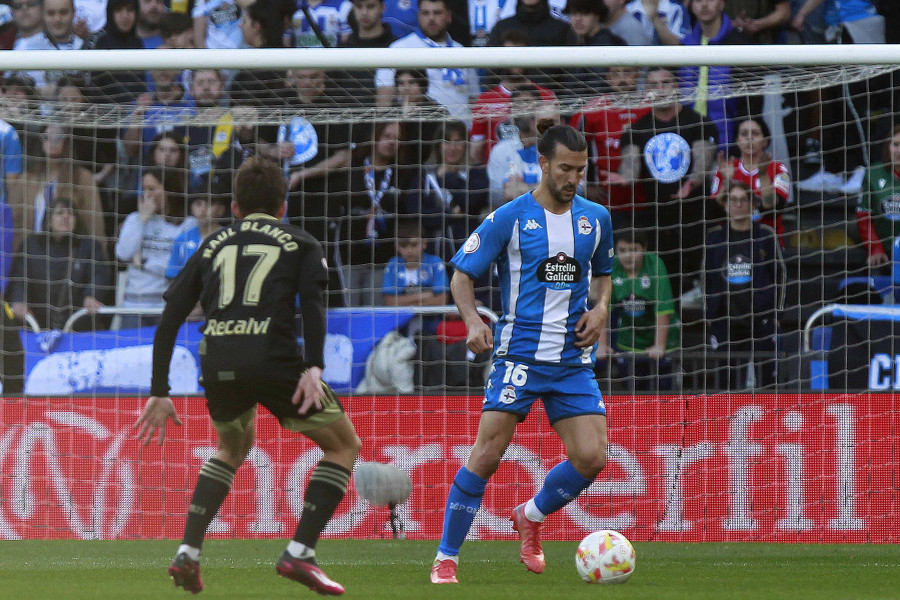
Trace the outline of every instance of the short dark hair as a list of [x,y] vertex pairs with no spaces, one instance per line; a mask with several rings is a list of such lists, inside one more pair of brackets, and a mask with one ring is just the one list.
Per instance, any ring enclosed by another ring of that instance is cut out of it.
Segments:
[[434,2],[443,4],[446,10],[450,11],[452,8],[449,0],[419,0],[419,2],[424,1]]
[[462,140],[466,140],[468,136],[468,129],[466,125],[463,121],[455,120],[445,121],[442,125],[443,133],[442,139],[445,141],[450,141],[451,133],[459,136]]
[[532,44],[530,36],[527,31],[520,29],[510,29],[503,32],[499,38],[499,42],[501,46],[509,43],[520,46],[529,46]]
[[163,15],[160,25],[160,34],[163,40],[168,38],[185,32],[193,28],[193,22],[191,16],[185,13],[179,13],[169,12]]
[[422,238],[422,229],[420,216],[402,216],[398,218],[396,229],[396,236],[398,239],[403,238]]
[[255,2],[247,7],[242,9],[242,13],[246,14],[249,19],[259,24],[261,28],[261,32],[266,48],[272,48],[283,47],[283,39],[284,23],[286,15],[283,6],[274,6],[270,3],[266,2]]
[[407,68],[398,68],[395,73],[395,83],[402,74],[406,74],[410,75],[414,83],[415,83],[426,90],[429,86],[429,79],[426,71],[421,69]]
[[603,0],[567,0],[566,4],[563,10],[563,14],[570,14],[574,13],[581,14],[594,14],[600,17],[600,21],[605,21],[609,15],[609,10]]
[[645,249],[649,248],[649,235],[646,229],[631,228],[615,229],[614,232],[614,243],[635,243],[640,245]]
[[286,184],[281,167],[274,162],[259,156],[254,156],[245,161],[238,169],[235,176],[233,188],[235,201],[244,216],[257,212],[262,212],[275,216],[283,205],[286,193]]
[[566,124],[558,124],[550,127],[544,131],[540,131],[540,122],[538,130],[541,135],[538,141],[537,146],[538,152],[549,160],[553,159],[558,145],[561,144],[569,150],[575,152],[583,152],[587,151],[587,142],[583,133]]

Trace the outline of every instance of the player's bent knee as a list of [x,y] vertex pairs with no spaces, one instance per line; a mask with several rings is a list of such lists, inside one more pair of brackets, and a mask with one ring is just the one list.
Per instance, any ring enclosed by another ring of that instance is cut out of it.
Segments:
[[607,464],[607,459],[605,451],[593,453],[578,457],[570,457],[569,460],[580,474],[586,478],[593,479],[601,473]]

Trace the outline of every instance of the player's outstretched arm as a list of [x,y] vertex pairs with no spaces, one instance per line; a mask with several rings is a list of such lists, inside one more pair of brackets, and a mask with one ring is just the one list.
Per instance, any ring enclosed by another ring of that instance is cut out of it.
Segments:
[[140,429],[136,437],[145,446],[149,444],[159,430],[159,446],[163,445],[166,433],[166,427],[169,419],[181,427],[182,423],[177,414],[172,400],[168,397],[151,396],[148,400],[141,415],[133,425],[133,429]]
[[450,285],[451,292],[459,312],[467,327],[467,348],[476,354],[490,351],[493,347],[493,335],[491,329],[481,318],[477,311],[474,292],[474,284],[472,278],[458,270],[453,274]]

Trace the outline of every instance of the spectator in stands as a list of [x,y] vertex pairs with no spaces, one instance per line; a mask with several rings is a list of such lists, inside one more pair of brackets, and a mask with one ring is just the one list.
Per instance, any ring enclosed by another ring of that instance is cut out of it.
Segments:
[[635,214],[645,210],[646,199],[643,183],[626,181],[619,173],[622,133],[632,124],[650,111],[650,107],[636,90],[641,71],[636,67],[613,66],[606,71],[606,83],[611,94],[595,98],[586,103],[582,111],[572,116],[570,125],[583,132],[588,142],[590,160],[586,176],[585,194],[588,199],[606,206],[610,211],[614,229],[635,228]]
[[187,150],[185,138],[174,130],[162,132],[150,143],[147,167],[159,167],[176,175],[180,173],[182,177],[188,165]]
[[393,32],[388,24],[382,20],[385,12],[385,0],[349,0],[352,6],[351,11],[352,21],[354,26],[349,36],[340,42],[339,47],[356,48],[385,48],[398,38]]
[[[100,191],[104,212],[107,216],[114,214],[115,206],[116,181],[115,172],[117,164],[116,129],[101,123],[97,123],[91,126],[77,126],[73,128],[72,155],[75,164],[83,167],[92,173],[93,179]],[[82,120],[90,117],[87,113],[90,107],[84,92],[85,86],[82,78],[65,75],[58,81],[55,100],[56,104],[56,115],[61,122]],[[113,231],[108,226],[106,231]]]
[[22,177],[8,185],[9,201],[13,211],[15,227],[15,248],[20,247],[24,234],[43,230],[48,208],[57,197],[67,197],[73,201],[77,216],[84,225],[88,234],[105,243],[104,218],[98,189],[89,170],[77,165],[72,158],[72,131],[62,125],[52,124],[47,126],[42,136],[42,148],[46,159],[29,159]]
[[745,35],[748,43],[763,44],[771,44],[775,42],[777,32],[785,25],[791,22],[790,0],[726,0],[725,12],[730,17],[735,28]]
[[522,87],[513,93],[510,111],[512,121],[518,133],[516,137],[503,140],[492,149],[488,162],[487,169],[491,190],[491,203],[495,207],[513,199],[535,188],[540,181],[542,172],[538,160],[537,142],[539,135],[539,122],[558,124],[560,118],[556,102],[545,102],[541,100],[539,92],[533,87]]
[[[106,25],[86,40],[83,49],[91,50],[112,49],[124,50],[143,49],[143,43],[136,33],[138,0],[108,0]],[[146,92],[146,73],[142,71],[95,71],[88,74],[88,82],[92,89],[92,95],[98,102],[121,103],[132,102],[142,93]]]
[[[75,13],[73,0],[44,0],[42,17],[43,21],[43,31],[28,38],[20,38],[14,46],[14,50],[76,50],[82,48],[83,40],[74,34],[73,26]],[[27,73],[34,81],[37,89],[44,97],[51,97],[55,92],[54,86],[57,79],[65,72],[61,71],[43,71],[35,70]]]
[[347,38],[351,31],[347,21],[349,10],[342,8],[342,0],[307,0],[308,10],[318,27],[318,33],[312,28],[299,4],[292,16],[290,25],[285,32],[285,47],[337,47],[338,43]]
[[720,211],[713,201],[706,202],[708,177],[716,150],[717,134],[715,126],[706,118],[678,102],[677,80],[670,68],[659,67],[649,70],[644,90],[653,109],[623,132],[621,140],[622,151],[619,172],[622,186],[643,182],[648,208],[644,213],[646,220],[637,225],[653,228],[655,238],[651,244],[665,262],[676,296],[687,291],[699,274],[706,220],[719,217]]
[[[130,214],[123,223],[115,249],[116,258],[128,264],[122,306],[130,308],[149,308],[162,307],[164,303],[162,295],[169,285],[165,273],[175,239],[184,231],[196,226],[196,221],[192,216],[185,217],[186,191],[183,186],[183,178],[175,177],[173,172],[154,167],[144,171],[142,179],[142,193],[138,205],[138,210]],[[124,329],[154,325],[158,323],[158,316],[123,315],[119,326]]]
[[[737,97],[729,93],[722,97],[722,90],[728,89],[732,80],[730,67],[725,66],[682,67],[678,69],[678,75],[682,89],[694,95],[694,101],[690,105],[695,111],[714,122],[718,130],[718,142],[720,150],[727,152],[734,139],[734,126],[738,113]],[[735,28],[725,12],[725,0],[693,0],[689,6],[697,21],[694,27],[682,40],[682,45],[738,45],[748,43],[744,35]]]
[[819,6],[826,2],[826,20],[828,27],[826,34],[826,40],[833,42],[839,42],[845,39],[853,43],[859,43],[880,44],[885,43],[885,20],[883,16],[878,14],[875,5],[869,0],[856,0],[849,2],[841,2],[837,0],[807,0],[793,17],[792,26],[798,31],[802,31],[807,17]]
[[890,137],[884,144],[879,163],[874,164],[866,170],[862,193],[859,197],[859,202],[856,213],[858,230],[861,238],[866,247],[868,257],[867,262],[870,267],[876,267],[887,264],[890,260],[890,253],[895,239],[900,233],[900,126],[895,126]]
[[18,134],[13,126],[5,121],[0,120],[0,296],[6,287],[14,247],[15,237],[13,212],[8,201],[8,188],[21,177],[23,170],[23,158],[22,149]]
[[40,110],[41,100],[35,88],[33,79],[26,75],[12,74],[2,79],[0,106],[2,110],[0,116],[16,129],[22,148],[23,156],[28,157],[42,156],[41,143],[41,129],[36,120]]
[[154,49],[158,47],[164,42],[161,33],[161,26],[163,17],[166,13],[166,6],[164,0],[139,0],[138,7],[136,33],[142,41],[145,48],[150,49]]
[[61,329],[71,315],[80,308],[86,308],[92,316],[104,303],[100,300],[106,297],[112,288],[112,276],[110,266],[106,261],[102,242],[89,234],[71,199],[59,195],[48,207],[42,231],[29,233],[25,238],[23,248],[14,258],[7,298],[16,317],[23,322],[29,312],[43,329]]
[[195,36],[193,22],[190,16],[184,13],[172,12],[167,12],[163,16],[160,22],[160,35],[163,42],[157,47],[169,49],[190,49],[195,47],[194,42]]
[[12,49],[19,39],[27,38],[40,33],[43,27],[43,0],[13,0],[10,5],[13,22],[10,27],[4,29],[2,49]]
[[172,70],[151,70],[150,75],[154,85],[154,93],[147,92],[139,96],[122,134],[123,145],[126,155],[132,160],[139,158],[149,149],[149,144],[159,133],[174,128],[196,114],[195,103],[178,80],[181,72]]
[[[349,36],[338,44],[340,48],[386,48],[397,39],[389,25],[382,20],[385,10],[385,0],[347,0],[352,6],[349,20],[353,28]],[[335,76],[341,78],[343,90],[359,103],[367,106],[374,104],[375,95],[374,70],[368,69],[343,70]]]
[[[392,31],[397,38],[401,38],[415,31],[418,26],[418,4],[416,0],[386,0],[384,21],[391,27]],[[465,46],[471,45],[471,35],[467,11],[469,7],[467,0],[450,0],[448,8],[451,16],[451,21],[447,31],[454,40]]]
[[598,348],[598,357],[614,352],[640,353],[646,356],[619,359],[619,365],[629,372],[634,365],[634,390],[649,390],[670,388],[671,380],[652,380],[653,373],[661,374],[671,369],[671,364],[664,360],[666,353],[680,346],[679,327],[667,271],[658,255],[648,250],[649,238],[646,232],[629,229],[615,230],[615,256],[612,269],[612,294],[610,302],[610,328],[614,342],[612,346],[601,344]]
[[211,180],[207,178],[205,188],[194,193],[189,196],[190,215],[194,218],[196,226],[185,229],[175,238],[165,273],[167,279],[174,279],[181,272],[188,260],[196,251],[205,239],[223,227],[230,213],[230,189],[225,176],[216,174]]
[[190,93],[197,107],[198,119],[184,127],[188,148],[188,162],[190,169],[189,191],[196,190],[204,178],[217,168],[225,168],[230,171],[235,170],[242,160],[237,153],[232,151],[233,117],[231,111],[224,107],[225,99],[225,74],[217,69],[196,69],[190,73]]
[[523,31],[528,37],[532,46],[568,46],[577,45],[578,41],[576,34],[568,23],[552,16],[548,0],[517,0],[515,14],[498,22],[491,31],[489,39],[489,46],[500,46],[505,33],[511,30]]
[[515,2],[511,0],[473,0],[468,3],[468,17],[473,47],[488,47],[490,34],[498,22],[515,14]]
[[632,0],[626,5],[625,10],[636,18],[648,36],[652,38],[654,45],[678,45],[680,41],[690,30],[690,21],[682,4],[673,0]]
[[193,19],[194,35],[194,45],[198,48],[221,49],[239,49],[244,41],[240,28],[241,10],[237,2],[229,0],[196,0],[191,14]]
[[777,161],[773,161],[767,151],[771,138],[768,126],[762,118],[747,118],[739,123],[737,131],[737,145],[740,154],[739,158],[730,157],[726,160],[725,155],[720,152],[718,158],[718,165],[713,177],[711,196],[716,199],[721,190],[728,189],[731,181],[739,181],[747,184],[760,201],[753,212],[753,220],[773,228],[779,236],[779,241],[784,232],[783,217],[782,212],[790,194],[791,188],[791,177],[786,165]]
[[[477,72],[473,69],[439,68],[429,68],[427,72],[429,81],[428,96],[447,108],[452,116],[460,118],[467,116],[469,109],[469,101],[480,92]],[[414,48],[459,47],[462,45],[454,40],[446,32],[451,20],[449,0],[420,0],[418,10],[419,30],[391,43],[390,48]],[[396,96],[395,69],[377,69],[375,80],[377,91],[377,101],[379,106],[390,106]]]
[[435,165],[426,171],[426,183],[440,190],[440,194],[448,212],[447,218],[450,236],[455,248],[460,247],[490,210],[489,180],[484,166],[471,165],[467,160],[466,125],[461,121],[449,121],[443,125],[443,138],[440,143],[438,157]]
[[[282,108],[289,104],[294,94],[285,84],[285,73],[274,69],[240,70],[231,82],[230,95],[235,105]],[[244,41],[250,48],[274,48],[283,47],[282,35],[284,26],[284,15],[279,7],[257,1],[242,9],[240,25]],[[260,128],[260,134],[266,142],[275,143],[274,135],[270,140],[271,128]]]
[[[596,0],[568,0],[564,11],[570,18],[570,22],[579,39],[579,44],[589,46],[624,46],[628,44],[622,38],[612,32],[603,24],[608,17],[609,11],[605,4]],[[586,67],[577,69],[570,69],[569,73],[578,84],[579,93],[586,94],[597,94],[603,86],[603,75],[606,69],[593,67]]]
[[610,31],[624,40],[629,45],[633,46],[653,44],[653,36],[648,33],[641,24],[636,17],[625,8],[628,0],[602,0],[608,9],[609,14],[604,24],[609,27]]
[[438,103],[427,95],[428,85],[428,78],[425,71],[416,69],[402,68],[396,71],[395,85],[398,95],[397,100],[404,118],[403,125],[406,132],[406,144],[410,147],[407,156],[411,164],[421,165],[430,161],[443,123],[451,117],[446,107]]
[[[423,238],[418,219],[411,217],[398,222],[396,244],[396,255],[390,259],[384,271],[383,280],[381,289],[384,305],[401,307],[416,306],[442,306],[448,304],[449,294],[449,282],[444,262],[437,256],[426,252],[427,241]],[[417,328],[426,335],[433,335],[440,320],[437,316],[422,319]]]
[[[757,387],[772,386],[776,381],[776,359],[777,313],[782,307],[785,272],[780,245],[773,229],[752,220],[752,204],[758,201],[747,184],[734,180],[725,192],[727,224],[713,227],[706,236],[704,265],[705,277],[705,319],[710,325],[710,348],[719,356],[713,358],[717,367],[724,362],[730,390],[743,389],[747,381],[747,365],[759,364]],[[750,357],[732,357],[731,352],[750,352]],[[768,353],[764,358],[751,356],[757,352]]]
[[378,287],[384,267],[393,252],[391,240],[394,234],[394,217],[399,209],[399,198],[402,188],[403,165],[407,148],[401,141],[405,139],[403,123],[395,121],[377,121],[374,126],[371,142],[359,145],[354,155],[350,171],[346,204],[341,208],[342,224],[340,235],[340,257],[344,282],[348,291],[350,307],[382,304],[377,297]]
[[[522,86],[533,86],[537,88],[543,100],[550,101],[557,99],[554,92],[533,82],[524,68],[511,66],[495,68],[494,73],[499,79],[497,85],[479,95],[472,108],[473,120],[470,137],[470,159],[473,164],[486,164],[491,150],[496,143],[510,134],[515,135],[508,127],[501,130],[501,126],[508,122],[511,94]],[[512,29],[501,35],[501,46],[506,47],[529,47],[530,40],[524,31]]]

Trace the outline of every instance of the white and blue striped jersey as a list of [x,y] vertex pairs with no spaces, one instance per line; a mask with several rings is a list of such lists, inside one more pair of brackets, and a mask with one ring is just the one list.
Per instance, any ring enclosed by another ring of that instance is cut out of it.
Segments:
[[591,277],[611,274],[613,259],[613,235],[610,216],[606,208],[576,195],[568,212],[558,215],[544,209],[529,192],[505,204],[489,215],[452,259],[452,267],[476,279],[496,261],[500,280],[503,313],[494,333],[494,357],[511,357],[525,362],[576,365],[592,364],[595,348],[577,348],[575,325],[586,310]]

